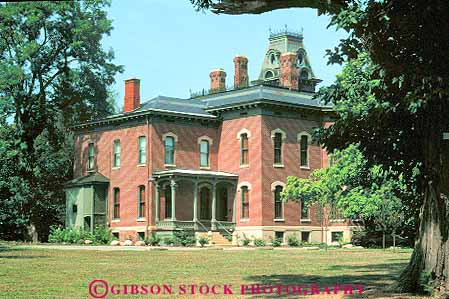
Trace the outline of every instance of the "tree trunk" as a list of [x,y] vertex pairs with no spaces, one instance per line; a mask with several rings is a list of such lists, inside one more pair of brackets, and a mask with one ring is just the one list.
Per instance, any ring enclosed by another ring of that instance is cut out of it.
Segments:
[[395,251],[396,247],[396,235],[393,231],[392,235],[393,241],[393,251]]
[[[449,167],[448,157],[449,149],[442,139],[442,133],[444,129],[437,125],[444,126],[448,119],[444,121],[432,120],[426,122],[425,133],[423,143],[424,163],[423,167],[424,171],[425,183],[423,187],[424,195],[419,217],[420,223],[414,251],[408,265],[401,275],[398,284],[399,291],[408,292],[416,292],[423,291],[424,286],[430,287],[440,294],[449,291],[448,277],[449,275],[449,247],[448,234],[449,224],[447,212],[449,179],[448,171]],[[445,114],[440,112],[441,116]]]

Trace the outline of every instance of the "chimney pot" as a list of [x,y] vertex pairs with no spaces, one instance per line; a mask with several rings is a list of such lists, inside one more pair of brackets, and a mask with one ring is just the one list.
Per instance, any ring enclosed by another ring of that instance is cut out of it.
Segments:
[[287,87],[293,90],[299,90],[299,70],[296,63],[297,57],[295,53],[288,52],[286,53],[282,53],[280,57],[280,86]]
[[226,72],[222,69],[216,69],[212,71],[211,70],[210,76],[209,74],[211,81],[210,88],[211,92],[218,92],[225,91],[226,89]]
[[236,89],[241,88],[248,87],[249,83],[247,82],[249,81],[248,74],[248,60],[245,56],[241,55],[238,55],[233,58],[235,70],[234,73],[234,88]]
[[131,78],[126,80],[125,81],[125,86],[124,107],[124,112],[130,112],[140,107],[140,79],[135,78]]

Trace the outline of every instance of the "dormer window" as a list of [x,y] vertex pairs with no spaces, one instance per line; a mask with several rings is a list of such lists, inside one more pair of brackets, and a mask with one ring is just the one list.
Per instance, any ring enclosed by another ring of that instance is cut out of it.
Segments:
[[304,57],[302,53],[298,53],[297,60],[297,65],[302,65],[304,61]]
[[309,76],[309,75],[308,71],[304,70],[302,70],[300,74],[300,79],[303,80],[308,80]]
[[274,75],[272,71],[267,71],[265,74],[265,79],[269,79],[273,77]]
[[276,57],[274,53],[273,52],[270,56],[270,63],[273,64],[276,62]]

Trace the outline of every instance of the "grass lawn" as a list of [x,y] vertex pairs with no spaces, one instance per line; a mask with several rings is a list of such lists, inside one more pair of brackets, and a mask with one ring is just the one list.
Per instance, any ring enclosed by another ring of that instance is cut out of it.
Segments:
[[[225,296],[197,296],[202,298],[240,298],[271,297],[267,295],[239,295],[240,284],[290,284],[294,285],[316,283],[322,286],[326,285],[360,283],[366,288],[382,289],[389,285],[406,265],[412,250],[400,250],[396,252],[371,249],[355,250],[308,251],[302,250],[287,251],[269,250],[239,251],[206,250],[186,251],[94,251],[70,250],[30,249],[0,245],[0,298],[89,298],[88,283],[95,279],[103,279],[112,284],[137,284],[141,285],[166,284],[172,285],[177,292],[180,284],[220,284],[231,284],[234,294]],[[125,296],[121,294],[106,297],[111,298],[159,298],[163,296]],[[169,298],[190,298],[196,296],[188,295],[181,296],[178,293],[164,297]],[[335,296],[309,296],[300,298],[338,298]]]

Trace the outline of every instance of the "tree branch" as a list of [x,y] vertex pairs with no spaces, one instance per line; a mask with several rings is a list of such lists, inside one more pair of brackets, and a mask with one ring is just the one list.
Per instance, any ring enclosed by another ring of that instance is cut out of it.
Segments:
[[294,8],[307,8],[318,9],[319,12],[335,12],[346,6],[345,1],[341,0],[221,0],[217,3],[211,2],[211,8],[212,12],[218,14],[222,13],[234,15],[241,14],[259,14],[279,9]]

